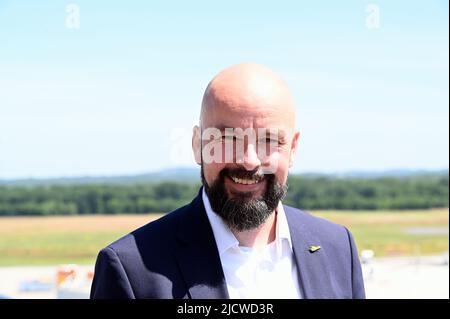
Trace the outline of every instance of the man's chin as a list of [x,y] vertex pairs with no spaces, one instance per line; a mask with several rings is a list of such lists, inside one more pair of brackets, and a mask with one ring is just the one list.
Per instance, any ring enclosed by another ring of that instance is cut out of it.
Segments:
[[259,194],[259,192],[248,192],[238,191],[234,189],[230,189],[225,186],[225,188],[227,195],[228,199],[244,202],[249,202],[253,200],[262,200],[263,198],[262,194]]

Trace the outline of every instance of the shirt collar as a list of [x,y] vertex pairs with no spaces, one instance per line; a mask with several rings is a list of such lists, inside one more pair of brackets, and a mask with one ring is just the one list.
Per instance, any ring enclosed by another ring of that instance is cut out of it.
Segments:
[[283,253],[283,243],[285,242],[289,245],[289,250],[291,253],[293,249],[292,247],[292,243],[289,228],[286,217],[283,205],[280,200],[277,209],[277,214],[276,237],[276,252],[277,260],[281,260],[280,259]]
[[202,197],[206,212],[213,231],[219,253],[221,255],[230,248],[239,246],[239,242],[226,224],[219,215],[218,215],[212,210],[209,199],[203,187],[202,192]]
[[282,205],[281,201],[280,201],[277,208],[277,216],[276,235],[276,239],[280,241],[283,240],[287,240],[291,249],[292,249],[292,244],[289,227],[287,221],[283,205]]
[[[203,186],[202,193],[202,198],[209,221],[211,225],[216,242],[219,253],[221,255],[230,248],[239,246],[239,242],[226,224],[219,215],[218,215],[212,210],[209,199]],[[289,229],[284,209],[280,200],[277,209],[276,240],[277,251],[279,255],[281,253],[283,240],[286,240],[291,250],[292,250],[292,243]]]

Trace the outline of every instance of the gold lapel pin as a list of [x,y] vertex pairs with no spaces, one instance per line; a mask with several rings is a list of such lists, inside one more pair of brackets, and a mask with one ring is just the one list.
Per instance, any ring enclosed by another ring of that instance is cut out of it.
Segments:
[[313,253],[321,249],[321,246],[310,246],[309,249],[310,252]]

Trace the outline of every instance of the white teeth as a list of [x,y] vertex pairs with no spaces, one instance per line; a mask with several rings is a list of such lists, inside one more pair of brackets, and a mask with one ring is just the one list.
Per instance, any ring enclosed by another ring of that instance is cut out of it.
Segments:
[[258,183],[259,181],[259,179],[254,179],[256,180],[250,179],[239,179],[241,178],[232,177],[232,180],[236,183],[247,185],[252,184]]

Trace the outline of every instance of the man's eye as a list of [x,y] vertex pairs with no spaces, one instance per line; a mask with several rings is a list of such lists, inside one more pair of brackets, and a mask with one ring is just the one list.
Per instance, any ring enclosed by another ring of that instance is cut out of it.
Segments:
[[266,139],[261,140],[261,143],[270,144],[278,144],[278,141],[275,139],[270,138],[266,138]]
[[224,135],[223,137],[222,135],[222,140],[235,141],[236,139],[236,137],[234,136]]

